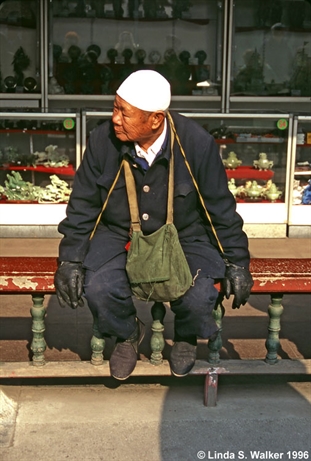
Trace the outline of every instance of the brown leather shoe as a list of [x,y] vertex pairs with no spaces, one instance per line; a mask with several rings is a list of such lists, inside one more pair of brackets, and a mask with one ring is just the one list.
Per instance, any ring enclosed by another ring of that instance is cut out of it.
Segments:
[[126,340],[117,339],[115,347],[111,355],[109,363],[111,376],[119,380],[124,380],[128,378],[136,367],[138,350],[138,346],[142,341],[144,337],[145,333],[145,326],[137,317],[137,327],[133,334]]
[[187,375],[191,370],[195,364],[196,356],[197,346],[186,341],[176,341],[173,346],[170,356],[170,365],[172,374],[177,377],[183,377]]

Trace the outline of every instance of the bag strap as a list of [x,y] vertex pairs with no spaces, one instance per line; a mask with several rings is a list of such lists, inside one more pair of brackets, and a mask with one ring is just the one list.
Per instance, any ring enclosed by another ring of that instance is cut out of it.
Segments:
[[89,239],[90,240],[92,239],[95,233],[102,216],[103,213],[106,207],[111,194],[118,180],[125,161],[123,159],[112,185],[109,190],[107,196],[107,197],[102,207],[101,211],[98,216],[94,227],[90,236]]
[[167,216],[167,224],[172,224],[173,222],[173,209],[174,187],[174,154],[173,149],[175,138],[174,132],[173,132],[171,128],[171,144],[170,146],[171,150],[171,154],[169,168],[168,192]]
[[129,205],[130,209],[131,221],[132,230],[136,232],[141,230],[140,222],[138,205],[136,189],[135,182],[131,168],[127,160],[124,163],[125,179],[128,198]]
[[[133,231],[141,231],[141,227],[140,223],[139,212],[136,189],[134,177],[129,163],[126,159],[124,162],[125,179],[128,198],[130,210],[132,227]],[[171,138],[171,154],[169,166],[168,194],[166,225],[173,223],[173,206],[174,184],[174,157],[173,153],[174,135]]]
[[199,190],[198,184],[197,183],[194,177],[189,163],[186,157],[186,155],[180,141],[180,139],[176,131],[175,125],[170,113],[168,111],[167,115],[169,122],[171,130],[171,132],[173,132],[175,136],[181,152],[184,158],[185,162],[186,165],[195,187],[199,196],[201,204],[205,212],[207,218],[211,226],[212,231],[216,239],[219,248],[221,253],[225,253],[224,252],[223,248],[219,239],[215,228],[212,222],[212,220],[208,211],[206,207],[203,199]]

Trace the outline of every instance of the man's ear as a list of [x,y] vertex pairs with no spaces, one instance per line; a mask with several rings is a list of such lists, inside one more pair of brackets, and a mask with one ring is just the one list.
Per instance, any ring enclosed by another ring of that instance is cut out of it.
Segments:
[[163,111],[157,111],[152,114],[152,128],[154,129],[158,129],[162,124],[166,116],[165,112]]

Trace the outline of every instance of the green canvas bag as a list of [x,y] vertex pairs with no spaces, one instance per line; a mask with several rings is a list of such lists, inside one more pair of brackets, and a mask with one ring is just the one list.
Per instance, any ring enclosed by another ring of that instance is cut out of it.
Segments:
[[172,150],[169,168],[168,197],[167,217],[166,224],[153,233],[148,235],[144,235],[140,226],[135,183],[131,168],[127,160],[124,165],[126,185],[130,208],[132,225],[132,236],[126,264],[126,269],[133,294],[141,300],[161,302],[176,300],[184,294],[189,289],[193,282],[193,278],[190,271],[185,255],[179,241],[177,230],[173,222],[174,159]]

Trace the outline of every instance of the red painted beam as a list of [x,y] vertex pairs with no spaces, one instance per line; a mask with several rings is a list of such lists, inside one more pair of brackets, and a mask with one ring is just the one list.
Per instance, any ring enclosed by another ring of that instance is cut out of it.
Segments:
[[[251,260],[250,269],[254,279],[254,286],[251,293],[311,293],[311,258],[306,259],[290,258],[255,258]],[[0,257],[0,293],[14,294],[31,292],[46,293],[52,293],[55,291],[54,284],[54,275],[57,268],[57,257]]]

